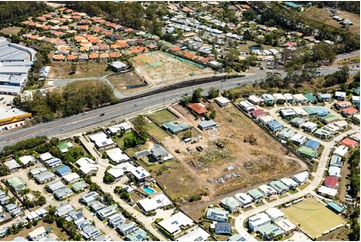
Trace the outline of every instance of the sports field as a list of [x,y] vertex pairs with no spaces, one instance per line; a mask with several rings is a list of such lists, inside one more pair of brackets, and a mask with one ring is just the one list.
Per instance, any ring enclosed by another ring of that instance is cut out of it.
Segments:
[[299,225],[300,228],[312,238],[316,238],[320,236],[325,232],[333,228],[345,223],[347,222],[316,200],[312,198],[310,198],[282,210],[286,215],[289,220],[294,223]]

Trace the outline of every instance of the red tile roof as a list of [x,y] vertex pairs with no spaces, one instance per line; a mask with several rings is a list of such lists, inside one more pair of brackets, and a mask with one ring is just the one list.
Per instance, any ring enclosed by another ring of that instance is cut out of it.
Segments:
[[131,53],[139,53],[149,50],[145,47],[135,47],[131,49],[130,52]]
[[200,115],[204,114],[208,112],[208,110],[199,103],[191,103],[190,105],[189,103],[187,107],[194,111],[195,112]]
[[350,108],[346,108],[341,111],[345,113],[347,113],[345,114],[352,115],[358,113],[358,110],[352,107],[348,107]]
[[342,145],[350,147],[354,147],[359,144],[358,143],[358,142],[355,141],[349,138],[347,138],[343,139],[340,143]]
[[251,111],[251,115],[255,117],[261,117],[259,116],[265,115],[265,114],[264,110],[260,109],[256,109],[256,110]]
[[116,58],[120,57],[120,53],[116,52],[112,52],[108,55],[112,58]]
[[333,176],[330,176],[326,177],[326,178],[324,182],[324,185],[328,187],[335,188],[337,187],[338,179],[338,178]]
[[180,50],[180,46],[175,46],[169,49],[172,51],[175,52]]
[[78,57],[75,55],[69,55],[67,58],[67,60],[76,60]]
[[189,52],[184,52],[183,55],[184,57],[190,59],[194,59],[196,56],[196,54]]

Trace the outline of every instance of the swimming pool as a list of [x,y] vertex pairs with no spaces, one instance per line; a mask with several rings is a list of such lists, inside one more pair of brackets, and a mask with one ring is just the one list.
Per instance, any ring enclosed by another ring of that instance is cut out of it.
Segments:
[[154,190],[148,187],[143,187],[143,189],[146,193],[150,194],[154,194],[156,192]]

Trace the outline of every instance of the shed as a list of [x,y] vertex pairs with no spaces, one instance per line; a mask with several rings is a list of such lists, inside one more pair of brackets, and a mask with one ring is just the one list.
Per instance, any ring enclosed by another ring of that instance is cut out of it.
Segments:
[[344,210],[345,209],[344,206],[342,206],[332,201],[328,203],[327,206],[328,207],[333,211],[337,213],[342,213]]
[[217,123],[212,120],[205,120],[207,121],[202,121],[198,124],[198,128],[202,129],[200,130],[205,130],[212,129],[216,127],[217,127]]

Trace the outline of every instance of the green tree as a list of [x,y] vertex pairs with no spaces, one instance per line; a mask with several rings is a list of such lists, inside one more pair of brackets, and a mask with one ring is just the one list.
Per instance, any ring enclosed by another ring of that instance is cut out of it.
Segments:
[[256,18],[256,14],[255,14],[254,10],[250,9],[243,12],[243,19],[247,21],[251,21],[255,19]]
[[208,92],[208,98],[211,99],[218,97],[220,92],[219,90],[213,87],[211,87]]
[[194,90],[192,97],[192,102],[195,103],[199,103],[202,96],[201,94],[203,90],[202,88],[198,88]]
[[107,184],[109,184],[115,181],[115,179],[112,175],[107,172],[106,171],[103,178],[103,182]]

